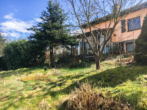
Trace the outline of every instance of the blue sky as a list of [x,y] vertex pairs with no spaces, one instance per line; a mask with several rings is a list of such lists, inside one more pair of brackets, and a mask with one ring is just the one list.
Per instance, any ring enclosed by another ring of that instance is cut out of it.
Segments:
[[[25,38],[29,36],[32,32],[27,30],[27,29],[36,24],[40,21],[41,12],[44,10],[46,10],[48,0],[0,0],[0,31],[4,37],[8,36],[12,39],[11,40],[22,38]],[[62,5],[64,9],[66,8],[65,3],[62,2],[61,6]]]
[[[12,39],[10,40],[26,38],[33,32],[27,30],[27,28],[29,28],[36,24],[40,21],[41,12],[44,10],[46,10],[48,0],[0,0],[0,31],[3,37],[4,35],[4,37],[8,36]],[[68,10],[65,2],[62,1],[64,0],[58,0],[62,6],[66,13],[67,9]],[[145,1],[147,0],[142,0]]]

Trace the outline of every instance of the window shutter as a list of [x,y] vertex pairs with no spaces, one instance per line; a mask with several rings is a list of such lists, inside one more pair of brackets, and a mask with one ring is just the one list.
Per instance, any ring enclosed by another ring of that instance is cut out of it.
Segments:
[[124,27],[126,27],[125,24],[126,20],[121,20],[121,30],[122,32],[126,32],[126,28]]

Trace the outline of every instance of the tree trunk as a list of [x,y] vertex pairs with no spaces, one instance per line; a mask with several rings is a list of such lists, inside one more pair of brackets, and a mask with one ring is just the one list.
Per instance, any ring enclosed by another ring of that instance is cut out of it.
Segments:
[[96,68],[96,70],[99,70],[100,68],[100,59],[96,56],[95,56]]
[[51,45],[50,50],[50,57],[51,67],[55,66],[54,65],[54,61],[53,52],[53,47]]

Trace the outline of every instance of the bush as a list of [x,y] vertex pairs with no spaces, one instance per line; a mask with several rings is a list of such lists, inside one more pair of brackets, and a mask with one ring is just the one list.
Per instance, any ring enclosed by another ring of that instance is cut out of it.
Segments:
[[0,57],[0,70],[7,70],[6,65],[4,61],[3,57]]
[[78,62],[71,64],[70,67],[73,68],[80,68],[89,67],[91,66],[87,63],[85,62],[76,63]]
[[70,56],[63,56],[65,55],[61,56],[58,60],[57,64],[69,64],[70,62]]
[[12,43],[8,43],[4,49],[3,54],[4,52],[4,60],[8,69],[15,69],[23,67],[27,67],[34,66],[44,63],[44,56],[43,52],[42,52],[35,50],[36,45],[33,44],[29,41],[22,39],[24,40],[13,41]]
[[147,36],[146,38],[147,34],[147,30],[146,32],[147,28],[147,15],[144,20],[143,27],[142,25],[141,33],[137,40],[136,41],[135,54],[136,52],[135,58],[134,56],[135,61],[140,62],[147,63]]
[[128,108],[129,105],[124,104],[119,101],[114,101],[112,97],[108,98],[105,97],[102,93],[101,89],[99,89],[99,92],[96,92],[96,91],[93,86],[93,89],[89,83],[83,83],[82,85],[81,83],[79,90],[77,87],[75,90],[71,95],[70,99],[68,103],[67,110],[129,110]]

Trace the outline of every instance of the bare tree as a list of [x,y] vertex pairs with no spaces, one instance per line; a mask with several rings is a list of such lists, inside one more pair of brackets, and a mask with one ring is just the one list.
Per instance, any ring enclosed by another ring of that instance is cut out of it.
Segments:
[[[142,0],[99,0],[66,0],[66,1],[70,15],[71,22],[70,23],[73,27],[80,28],[82,32],[81,38],[85,40],[88,44],[94,55],[96,64],[96,68],[97,70],[100,69],[100,59],[103,53],[105,47],[108,41],[110,41],[111,38],[113,33],[116,29],[117,25],[121,22],[121,20],[125,18],[128,14],[137,10],[140,8],[143,8],[143,6],[140,6],[142,1]],[[89,38],[90,35],[94,43],[91,44]],[[99,39],[103,37],[103,40],[100,44]],[[105,25],[104,27],[100,24],[104,23]]]

